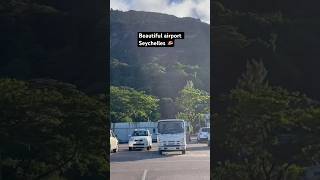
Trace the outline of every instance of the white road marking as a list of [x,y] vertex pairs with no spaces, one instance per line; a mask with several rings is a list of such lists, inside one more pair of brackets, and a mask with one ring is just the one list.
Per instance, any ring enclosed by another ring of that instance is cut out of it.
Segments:
[[143,173],[143,175],[141,179],[142,180],[146,180],[147,171],[149,170],[145,169]]

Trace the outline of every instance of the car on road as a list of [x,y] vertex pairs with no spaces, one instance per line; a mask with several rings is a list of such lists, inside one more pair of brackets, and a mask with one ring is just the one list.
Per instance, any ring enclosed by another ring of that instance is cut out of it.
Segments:
[[114,152],[114,153],[118,152],[119,146],[119,142],[116,136],[113,132],[114,131],[110,130],[110,152]]
[[152,136],[149,131],[150,130],[144,129],[135,129],[132,134],[130,138],[128,143],[129,149],[129,151],[136,149],[142,149],[147,148],[145,149],[150,150],[152,147]]
[[187,145],[186,140],[187,138],[186,133],[187,130],[185,121],[180,119],[168,119],[166,120],[159,120],[158,123],[158,136],[159,148],[159,152],[161,155],[163,151],[181,151],[183,155],[184,154],[186,153],[186,149]]
[[208,140],[210,129],[210,127],[204,127],[200,128],[200,129],[197,136],[197,140],[198,144],[200,142],[207,142]]

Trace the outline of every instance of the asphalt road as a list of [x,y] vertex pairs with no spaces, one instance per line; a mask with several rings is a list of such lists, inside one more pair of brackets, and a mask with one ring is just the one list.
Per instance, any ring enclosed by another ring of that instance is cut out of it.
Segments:
[[179,152],[161,155],[158,152],[157,144],[153,144],[153,148],[149,151],[145,150],[129,151],[127,144],[120,144],[119,148],[119,152],[111,154],[111,169],[110,176],[111,180],[196,180],[210,180],[210,148],[205,144],[188,144],[187,152],[184,156]]

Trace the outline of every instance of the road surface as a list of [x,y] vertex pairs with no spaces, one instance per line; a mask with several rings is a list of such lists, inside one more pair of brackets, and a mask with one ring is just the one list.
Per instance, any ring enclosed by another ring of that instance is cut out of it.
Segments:
[[153,149],[149,151],[145,150],[129,151],[127,144],[119,144],[119,152],[110,154],[111,162],[111,169],[110,176],[111,180],[196,180],[210,180],[210,148],[205,144],[188,144],[187,152],[184,156],[179,152],[174,154],[170,154],[160,155],[158,152],[157,144],[153,144]]

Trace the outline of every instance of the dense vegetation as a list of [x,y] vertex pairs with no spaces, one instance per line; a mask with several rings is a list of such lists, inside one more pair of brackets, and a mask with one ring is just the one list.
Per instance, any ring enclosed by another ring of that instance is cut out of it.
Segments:
[[85,6],[84,1],[30,0],[0,0],[0,7],[0,157],[0,179],[19,179],[23,180],[48,179],[107,179],[109,170],[108,163],[108,128],[106,98],[101,94],[105,93],[107,80],[106,69],[106,58],[107,54],[105,48],[106,21],[107,12],[100,13],[93,1]]
[[270,85],[266,79],[267,72],[262,63],[254,61],[247,64],[247,70],[239,80],[237,86],[228,95],[222,96],[216,99],[215,105],[222,108],[218,112],[213,122],[214,132],[214,165],[212,170],[214,179],[229,180],[235,179],[244,180],[252,180],[256,179],[267,180],[283,180],[288,179],[297,180],[301,178],[306,167],[315,165],[319,162],[320,142],[318,137],[319,133],[320,123],[319,119],[320,105],[303,94],[296,92],[290,92],[280,87]]
[[[111,84],[118,87],[123,86],[129,87],[139,91],[143,91],[147,94],[155,96],[159,99],[159,115],[149,119],[154,122],[160,118],[175,118],[178,113],[182,111],[176,98],[181,95],[179,93],[184,87],[188,81],[192,81],[195,89],[209,92],[210,86],[210,52],[209,25],[197,20],[190,18],[179,18],[169,15],[156,13],[131,11],[125,12],[111,10],[110,21],[110,29],[111,41],[110,62]],[[181,40],[177,40],[174,48],[137,48],[137,32],[144,31],[185,32],[185,39]],[[138,118],[133,121],[139,121]]]
[[[105,47],[105,37],[102,31],[106,31],[106,23],[101,21],[106,20],[107,12],[102,13],[96,9],[92,9],[93,4],[86,5],[86,11],[81,11],[83,4],[83,0],[74,3],[70,0],[64,1],[51,0],[47,1],[35,0],[2,0],[0,3],[0,27],[1,31],[0,36],[0,76],[26,80],[34,78],[49,78],[77,85],[80,89],[91,94],[100,93],[104,92],[107,79],[106,76],[106,59],[107,53],[104,48],[101,54],[101,49]],[[101,58],[101,55],[105,56]]]
[[[100,34],[106,31],[104,17],[107,13],[95,14],[95,6],[89,11],[76,10],[84,2],[25,0],[1,0],[0,5],[0,76],[15,79],[1,79],[0,84],[0,124],[1,144],[0,148],[1,168],[0,175],[5,179],[39,179],[43,178],[62,179],[105,179],[108,171],[106,155],[105,138],[106,113],[105,98],[86,95],[104,93],[106,77],[105,61],[110,58],[111,84],[116,88],[123,88],[129,90],[123,92],[138,94],[142,98],[150,97],[152,113],[139,111],[139,120],[159,118],[171,118],[184,111],[179,104],[184,93],[209,91],[211,85],[214,102],[215,122],[213,174],[217,179],[230,180],[264,179],[269,180],[297,179],[305,167],[319,163],[319,113],[320,85],[317,80],[319,76],[320,16],[315,0],[304,2],[296,0],[263,1],[245,0],[221,0],[212,2],[213,16],[212,31],[210,35],[213,39],[212,52],[210,52],[209,36],[209,25],[191,18],[182,18],[156,13],[111,11],[111,57],[102,57],[102,62],[95,60],[100,58],[91,56],[104,47],[105,37]],[[159,48],[145,49],[136,47],[136,31],[182,31],[186,33],[186,39],[177,41],[176,47],[163,49]],[[34,78],[50,78],[75,84],[80,90],[71,85],[55,81],[51,82],[28,81]],[[214,55],[211,62],[212,77],[208,76],[210,72],[210,53]],[[187,81],[192,81],[194,89],[188,90]],[[258,61],[247,64],[252,58]],[[135,114],[124,119],[136,118]]]
[[[234,87],[238,78],[244,70],[247,60],[254,59],[258,60],[262,59],[269,72],[268,79],[271,84],[283,87],[293,91],[297,90],[305,93],[309,96],[316,99],[320,98],[319,92],[320,88],[317,77],[320,76],[318,69],[320,64],[318,60],[320,44],[319,39],[319,21],[320,15],[314,16],[308,16],[312,11],[313,4],[307,3],[296,9],[297,5],[290,1],[276,1],[262,1],[257,4],[253,1],[241,0],[243,1],[221,0],[212,3],[214,21],[213,22],[213,45],[214,52],[211,64],[213,75],[213,84],[214,90],[217,94],[227,92]],[[272,10],[264,11],[260,9],[265,3],[270,4],[276,4],[280,3],[282,8],[276,8]],[[292,11],[301,12],[307,12],[298,16],[294,15]],[[310,9],[305,8],[307,5]],[[233,8],[231,10],[227,7]],[[286,12],[291,11],[292,13]]]
[[220,0],[212,3],[213,13],[213,45],[214,53],[211,63],[213,95],[214,99],[212,109],[215,114],[213,122],[214,134],[212,172],[212,179],[231,180],[235,179],[244,180],[283,180],[288,179],[299,180],[308,167],[316,165],[320,162],[319,122],[319,114],[320,106],[318,102],[320,97],[318,80],[319,74],[318,69],[320,65],[318,61],[320,44],[319,37],[319,21],[320,15],[315,8],[316,2],[301,3],[283,0],[279,1]]
[[107,123],[105,101],[105,97],[90,97],[78,90],[72,85],[50,80],[19,81],[11,79],[0,79],[0,114],[1,118],[0,125],[0,147],[1,175],[3,179],[97,179],[105,179],[109,170],[107,159],[108,159],[107,134]]

